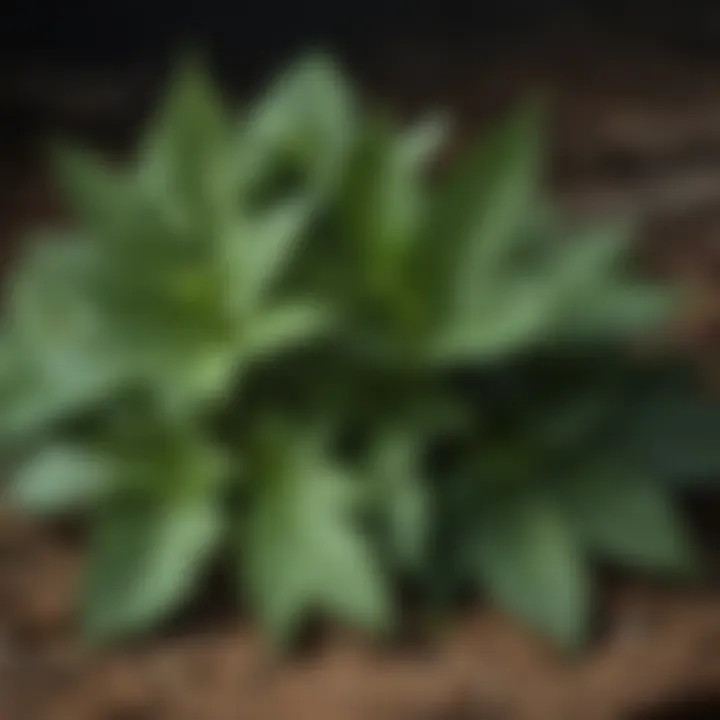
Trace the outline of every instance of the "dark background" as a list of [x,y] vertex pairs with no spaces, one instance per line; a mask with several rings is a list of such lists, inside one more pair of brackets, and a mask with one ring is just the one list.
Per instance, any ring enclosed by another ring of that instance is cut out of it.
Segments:
[[98,0],[6,0],[0,11],[0,50],[4,64],[49,58],[66,61],[98,64],[124,62],[141,57],[162,56],[191,40],[211,47],[216,58],[223,64],[293,52],[304,45],[321,43],[347,54],[373,43],[376,34],[397,31],[444,35],[449,38],[474,35],[485,45],[521,40],[544,32],[560,23],[588,25],[603,33],[652,35],[657,42],[690,52],[711,52],[720,47],[720,14],[715,0],[541,0],[477,0],[473,2],[413,0],[348,0],[344,2],[327,0],[240,2],[236,0],[170,0],[109,2]]

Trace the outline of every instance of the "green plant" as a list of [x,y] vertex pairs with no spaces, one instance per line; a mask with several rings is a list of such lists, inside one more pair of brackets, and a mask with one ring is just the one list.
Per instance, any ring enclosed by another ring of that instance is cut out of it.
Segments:
[[[671,292],[628,271],[628,228],[615,224],[578,230],[568,227],[538,199],[544,146],[537,109],[525,107],[438,180],[427,170],[444,137],[435,120],[401,132],[385,117],[364,113],[333,64],[314,56],[292,68],[238,120],[229,116],[199,67],[184,66],[131,164],[113,168],[88,152],[64,148],[57,153],[57,177],[78,226],[31,246],[11,280],[2,343],[0,438],[11,466],[10,499],[34,513],[86,513],[92,526],[82,614],[90,636],[102,639],[145,630],[170,613],[197,587],[211,558],[223,557],[237,577],[239,591],[272,635],[287,639],[312,610],[376,628],[387,627],[393,609],[387,583],[400,574],[427,588],[428,597],[477,581],[507,607],[561,640],[576,640],[585,626],[590,599],[583,550],[587,548],[656,569],[688,569],[694,555],[653,461],[635,450],[667,441],[667,428],[632,442],[630,415],[644,405],[634,397],[650,369],[623,349],[626,338],[660,325],[676,305]],[[649,397],[666,397],[667,380],[652,381]],[[679,396],[697,408],[697,396],[682,390]],[[717,453],[708,452],[705,466],[714,471]],[[672,472],[682,477],[688,465],[682,458]]]

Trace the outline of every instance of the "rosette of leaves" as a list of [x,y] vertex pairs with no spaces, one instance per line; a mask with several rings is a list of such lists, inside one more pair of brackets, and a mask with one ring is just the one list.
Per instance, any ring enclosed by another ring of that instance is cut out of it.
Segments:
[[[478,545],[498,559],[507,552],[489,527],[521,525],[528,538],[546,531],[547,521],[492,512],[498,485],[512,487],[506,507],[524,508],[536,495],[552,507],[559,481],[598,473],[597,457],[609,461],[601,470],[633,477],[657,459],[601,454],[599,432],[561,434],[571,407],[584,404],[596,378],[595,364],[567,361],[577,349],[601,364],[622,358],[621,344],[629,335],[656,327],[674,304],[666,291],[628,272],[629,237],[624,226],[608,225],[578,231],[563,224],[538,201],[543,145],[538,113],[524,109],[444,173],[427,172],[443,138],[442,126],[428,121],[401,132],[381,117],[364,112],[332,63],[315,56],[291,68],[238,119],[227,113],[205,75],[193,63],[183,69],[131,161],[114,167],[86,151],[64,149],[58,156],[58,178],[77,226],[32,246],[11,279],[0,356],[0,437],[13,470],[9,497],[20,506],[39,512],[88,512],[91,528],[82,617],[91,636],[105,638],[145,630],[166,617],[198,587],[212,559],[229,558],[241,594],[271,635],[288,639],[312,611],[375,628],[387,627],[391,615],[388,582],[402,572],[424,577],[440,566],[452,569]],[[537,619],[517,599],[528,585],[475,572],[501,602],[565,639],[581,625],[586,606],[575,596],[545,594]],[[529,371],[523,360],[540,355],[578,375],[564,403],[555,397],[566,374]],[[528,567],[543,574],[530,545],[496,563],[510,577]],[[517,471],[497,470],[509,447],[525,458]],[[550,564],[539,588],[569,580]],[[473,491],[457,517],[456,488]],[[492,399],[505,376],[517,392]],[[552,478],[544,458],[567,471]],[[606,518],[620,510],[608,500]]]

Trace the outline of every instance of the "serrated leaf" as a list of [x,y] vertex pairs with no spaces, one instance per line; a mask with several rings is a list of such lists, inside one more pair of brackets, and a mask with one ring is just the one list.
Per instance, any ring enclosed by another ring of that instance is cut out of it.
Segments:
[[99,501],[106,499],[114,489],[114,477],[111,466],[107,459],[96,453],[66,445],[52,445],[44,448],[21,467],[8,488],[8,499],[15,506],[30,513],[41,514],[62,513],[95,507]]
[[352,520],[354,492],[348,477],[326,458],[314,456],[303,450],[288,453],[288,448],[278,447],[276,452],[281,462],[274,477],[266,477],[250,511],[242,545],[242,576],[256,612],[264,626],[277,639],[286,640],[292,636],[308,611],[323,611],[340,619],[375,629],[382,628],[387,619],[388,609],[383,584],[368,543]]
[[696,556],[694,546],[679,514],[675,509],[667,489],[622,470],[610,467],[602,471],[591,471],[590,475],[561,485],[559,496],[576,531],[590,549],[614,561],[635,568],[686,573],[696,567]]
[[588,618],[589,602],[589,589],[585,565],[576,539],[561,513],[541,499],[517,497],[516,501],[486,507],[478,523],[473,545],[477,576],[494,600],[502,607],[525,621],[532,627],[563,643],[576,644],[583,636]]
[[99,515],[91,541],[89,563],[85,579],[84,614],[84,628],[89,637],[97,642],[143,631],[166,617],[187,599],[197,583],[208,557],[216,547],[222,527],[219,511],[213,502],[196,500],[191,503],[168,503],[156,506],[142,505],[113,505]]

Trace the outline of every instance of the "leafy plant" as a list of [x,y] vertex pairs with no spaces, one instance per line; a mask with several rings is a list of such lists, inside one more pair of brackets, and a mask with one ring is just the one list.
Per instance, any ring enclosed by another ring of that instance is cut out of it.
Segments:
[[[274,638],[289,639],[311,611],[381,630],[392,621],[391,580],[401,575],[425,586],[430,597],[470,582],[488,590],[499,603],[562,641],[580,638],[591,607],[586,552],[654,569],[686,570],[694,556],[653,455],[638,449],[669,445],[666,430],[631,417],[650,402],[668,397],[669,384],[624,350],[625,339],[659,326],[677,306],[675,295],[631,272],[628,228],[616,223],[577,230],[564,224],[539,198],[544,145],[539,110],[525,107],[440,177],[428,170],[443,140],[443,125],[432,119],[401,131],[387,118],[365,112],[332,62],[315,55],[291,68],[239,118],[231,117],[198,64],[185,64],[129,164],[113,167],[87,151],[64,148],[57,152],[57,177],[77,226],[33,244],[10,280],[0,359],[0,437],[12,470],[8,493],[17,506],[40,513],[84,513],[91,527],[83,618],[90,636],[105,639],[149,629],[196,591],[211,559],[223,556],[234,569],[239,592]],[[704,469],[715,472],[716,452],[694,448],[692,460],[704,451]],[[699,396],[680,388],[678,396],[694,413]],[[678,456],[672,475],[684,476],[689,460]]]

